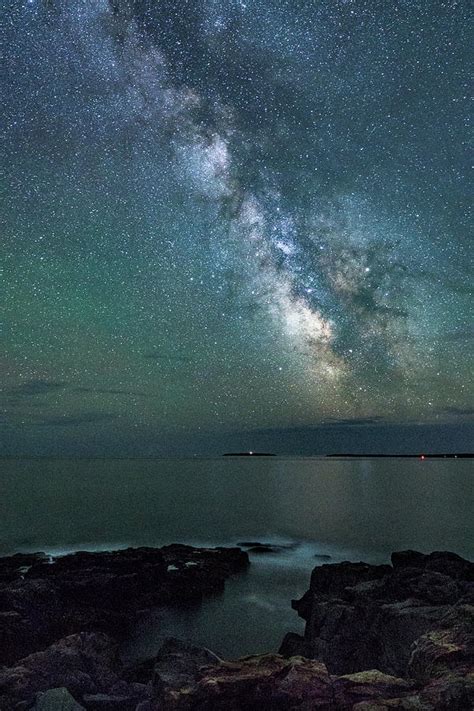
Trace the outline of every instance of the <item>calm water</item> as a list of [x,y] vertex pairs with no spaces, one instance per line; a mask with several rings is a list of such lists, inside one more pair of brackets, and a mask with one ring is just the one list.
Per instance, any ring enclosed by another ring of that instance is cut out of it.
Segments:
[[135,657],[153,653],[165,635],[177,635],[205,645],[225,657],[277,649],[286,630],[301,631],[301,622],[291,609],[290,600],[307,590],[311,568],[322,562],[314,556],[328,554],[334,562],[345,559],[387,561],[391,550],[410,548],[426,551],[446,549],[474,558],[474,469],[470,461],[403,460],[235,459],[200,460],[2,460],[0,479],[0,554],[31,550],[44,550],[56,553],[79,549],[103,549],[133,545],[161,545],[174,542],[231,546],[245,539],[293,544],[279,555],[253,556],[249,572],[228,582],[225,595],[206,601],[203,605],[174,615],[158,611],[152,620],[147,619],[124,648],[124,655]]

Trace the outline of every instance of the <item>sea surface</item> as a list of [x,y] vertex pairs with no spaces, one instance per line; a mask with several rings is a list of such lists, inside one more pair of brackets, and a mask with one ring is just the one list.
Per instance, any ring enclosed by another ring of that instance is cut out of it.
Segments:
[[141,545],[156,546],[177,542],[199,545],[235,545],[242,541],[270,542],[284,546],[277,554],[251,554],[251,568],[227,582],[225,593],[182,611],[158,611],[142,621],[122,649],[124,657],[136,659],[154,654],[166,636],[177,636],[208,647],[225,658],[277,650],[286,631],[302,632],[303,624],[291,607],[291,599],[300,597],[308,587],[313,566],[342,560],[389,561],[390,551],[410,548],[423,551],[450,550],[474,559],[474,466],[467,460],[272,458],[189,459],[81,459],[0,459],[0,556],[20,551],[45,551],[56,555],[75,550],[101,550]]

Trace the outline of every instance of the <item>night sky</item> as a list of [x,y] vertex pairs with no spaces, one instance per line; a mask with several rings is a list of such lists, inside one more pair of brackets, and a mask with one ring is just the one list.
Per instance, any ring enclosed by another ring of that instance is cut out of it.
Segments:
[[469,2],[461,0],[173,0],[14,0],[2,3],[0,19],[6,58],[2,79],[2,199],[3,323],[1,452],[5,454],[213,454],[227,449],[264,447],[283,452],[450,450],[471,448],[472,385],[469,381],[472,345],[468,197]]

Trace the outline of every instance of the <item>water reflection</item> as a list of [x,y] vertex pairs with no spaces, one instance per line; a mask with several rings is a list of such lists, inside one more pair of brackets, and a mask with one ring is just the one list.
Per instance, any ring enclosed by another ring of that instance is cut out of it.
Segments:
[[214,460],[38,460],[4,461],[0,482],[0,539],[3,554],[20,549],[66,548],[123,545],[155,545],[178,541],[226,543],[252,537],[280,536],[286,539],[311,541],[348,550],[356,550],[375,555],[386,554],[395,548],[450,549],[470,557],[474,552],[473,527],[471,522],[473,506],[472,463],[465,461],[423,461],[415,460],[329,461],[314,459]]

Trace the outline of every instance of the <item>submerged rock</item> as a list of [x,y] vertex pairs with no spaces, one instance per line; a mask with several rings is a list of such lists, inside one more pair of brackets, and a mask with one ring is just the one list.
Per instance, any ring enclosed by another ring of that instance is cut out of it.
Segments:
[[241,541],[237,545],[247,549],[248,553],[258,554],[275,553],[279,553],[286,550],[293,550],[298,547],[298,543],[295,542],[283,544],[278,544],[266,542],[250,541]]
[[257,554],[276,553],[280,552],[282,550],[279,546],[265,545],[261,544],[261,545],[252,547],[247,550],[251,553]]

